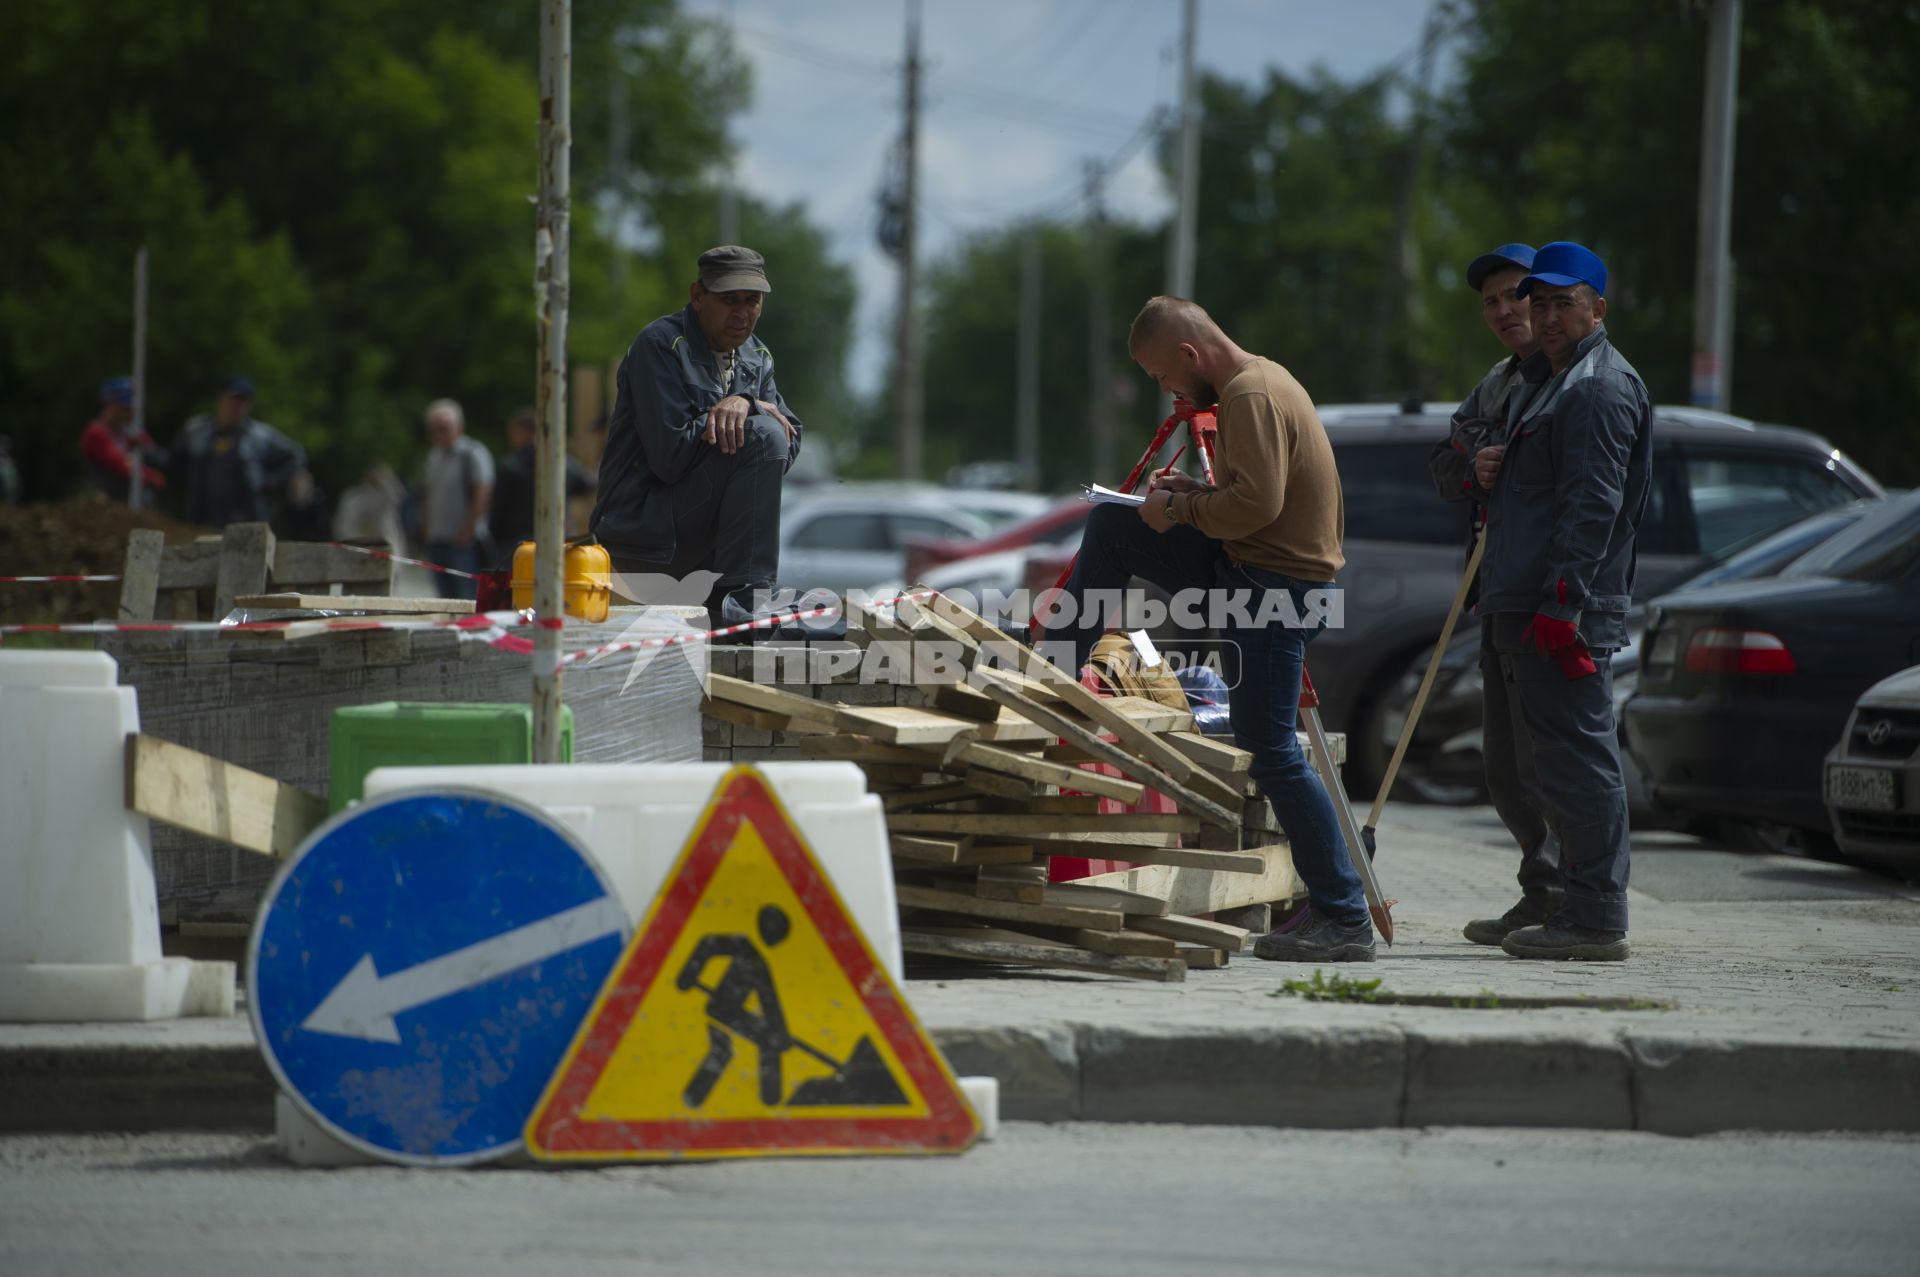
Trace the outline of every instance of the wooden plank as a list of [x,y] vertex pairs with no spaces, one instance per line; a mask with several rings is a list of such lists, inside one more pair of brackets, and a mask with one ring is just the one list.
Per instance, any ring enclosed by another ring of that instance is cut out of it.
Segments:
[[1141,730],[1157,734],[1190,730],[1193,721],[1191,712],[1183,708],[1177,709],[1147,698],[1132,696],[1116,696],[1102,699],[1102,703],[1115,714],[1119,714]]
[[165,533],[152,529],[133,529],[129,535],[128,549],[123,568],[121,593],[118,608],[118,619],[121,623],[153,621],[157,599],[160,566],[165,547]]
[[1018,837],[1087,830],[1095,832],[1188,833],[1198,830],[1198,822],[1194,817],[1163,813],[1124,813],[1109,815],[1041,815],[959,812],[928,812],[895,817],[890,824],[904,832],[965,833]]
[[434,613],[469,615],[474,612],[474,600],[356,595],[337,595],[282,592],[244,595],[234,598],[235,605],[240,607],[291,610],[321,610],[341,612],[366,612],[391,614]]
[[934,767],[905,764],[875,763],[861,764],[869,783],[870,790],[877,786],[917,786],[927,783],[927,776],[938,773]]
[[1006,800],[1020,800],[1026,803],[1039,802],[1040,788],[1031,782],[986,769],[970,768],[964,773],[965,779],[979,791]]
[[934,708],[942,712],[980,722],[994,722],[999,716],[1002,708],[986,696],[963,684],[917,685],[927,694]]
[[1234,776],[1246,774],[1250,766],[1253,754],[1226,741],[1192,732],[1172,732],[1163,736],[1167,743],[1201,766],[1220,775]]
[[982,803],[977,809],[989,812],[1017,814],[1022,813],[1057,815],[1099,815],[1101,799],[1090,795],[1041,794],[1020,799],[994,799]]
[[889,795],[883,799],[883,809],[889,813],[906,811],[916,808],[936,805],[976,797],[980,791],[970,783],[962,781],[944,785],[915,787],[896,794]]
[[970,843],[964,839],[936,839],[910,835],[889,835],[890,852],[894,858],[932,864],[948,864],[957,863],[960,855]]
[[1049,904],[1034,905],[980,899],[954,891],[900,884],[896,886],[896,899],[902,909],[924,909],[969,916],[1109,931],[1122,930],[1120,910]]
[[1262,875],[1268,868],[1267,857],[1256,853],[1215,851],[1192,848],[1148,846],[1070,839],[1036,838],[1034,844],[1038,854],[1122,860],[1138,865],[1165,865],[1232,873]]
[[1005,743],[1028,741],[1043,743],[1052,740],[1054,733],[1016,710],[1002,705],[995,720],[979,725],[978,739],[985,741]]
[[1182,946],[1177,949],[1177,957],[1184,962],[1190,970],[1208,970],[1225,968],[1229,962],[1229,952],[1220,949],[1204,946]]
[[835,722],[839,707],[779,689],[724,675],[710,674],[708,681],[708,698],[762,712],[830,724]]
[[129,810],[186,830],[221,839],[248,851],[281,858],[291,855],[304,837],[328,818],[326,801],[288,784],[159,738],[131,732],[125,743],[125,805]]
[[1131,804],[1138,802],[1144,793],[1144,787],[1135,782],[977,742],[962,743],[952,757],[953,761],[1002,772],[1038,783],[1052,784]]
[[1135,868],[1091,876],[1080,883],[1130,889],[1166,899],[1174,912],[1193,915],[1293,899],[1305,895],[1305,888],[1294,869],[1290,854],[1284,843],[1258,850],[1267,856],[1267,869],[1263,874],[1225,873],[1214,870],[1143,864]]
[[831,706],[836,712],[833,721],[841,731],[863,735],[881,742],[901,746],[928,745],[944,745],[956,739],[971,736],[982,729],[983,724],[930,710],[901,706]]
[[1090,885],[1086,879],[1068,883],[1056,883],[1049,886],[1047,900],[1049,904],[1085,909],[1110,909],[1141,916],[1161,916],[1169,911],[1166,901],[1141,892],[1101,885]]
[[265,592],[275,547],[273,534],[268,523],[229,524],[222,532],[221,550],[214,591],[213,618],[218,621],[232,611],[239,596]]
[[1136,930],[1110,932],[1048,927],[1023,924],[1016,927],[1017,931],[1030,932],[1037,937],[1107,955],[1172,958],[1178,956],[1178,946],[1175,941]]
[[932,770],[939,767],[938,754],[931,756],[924,751],[879,743],[854,735],[835,734],[804,738],[797,743],[801,758],[844,760],[863,764],[871,762],[918,765]]
[[717,720],[767,731],[800,734],[831,732],[832,728],[824,722],[799,719],[787,715],[763,712],[727,702],[703,698],[699,707],[702,715]]
[[196,590],[213,588],[217,579],[221,547],[216,538],[187,545],[168,546],[162,554],[156,587],[161,590]]
[[1230,952],[1240,952],[1250,934],[1246,929],[1184,915],[1171,914],[1161,917],[1132,916],[1128,920],[1129,925],[1135,929],[1181,942],[1208,946]]
[[1007,900],[1030,904],[1045,904],[1047,884],[1046,866],[1030,863],[983,867],[978,870],[974,885],[974,894],[984,899]]
[[906,929],[901,933],[904,952],[993,963],[1093,972],[1159,982],[1180,982],[1184,980],[1187,966],[1177,959],[1101,955],[1064,947],[971,939]]
[[[1183,784],[1158,767],[1102,739],[1054,709],[1042,705],[998,680],[995,672],[977,667],[972,677],[982,680],[982,689],[998,701],[1022,713],[1138,781],[1160,791],[1220,827],[1233,828],[1240,824],[1239,810],[1245,799],[1229,790],[1230,806]],[[1116,715],[1114,720],[1124,724],[1129,732],[1136,731],[1124,717]],[[1150,733],[1139,732],[1138,736],[1157,741]],[[1211,781],[1218,783],[1209,773],[1201,772]],[[1191,767],[1182,756],[1181,764]]]
[[[283,588],[324,587],[335,583],[365,587],[360,592],[364,594],[391,594],[396,565],[392,559],[345,549],[322,542],[282,542],[277,545],[271,558],[273,583]],[[391,554],[393,548],[384,541],[366,543],[367,548]]]

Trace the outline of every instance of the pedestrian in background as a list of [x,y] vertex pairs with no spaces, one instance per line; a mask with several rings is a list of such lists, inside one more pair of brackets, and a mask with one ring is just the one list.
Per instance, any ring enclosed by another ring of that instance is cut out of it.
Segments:
[[271,522],[275,496],[284,495],[289,505],[307,507],[314,497],[304,449],[279,431],[252,416],[254,385],[249,376],[235,375],[222,384],[213,413],[195,416],[182,428],[169,457],[169,471],[177,489],[184,489],[182,516],[191,523],[218,529],[239,522]]
[[[465,432],[463,409],[458,402],[444,397],[429,404],[423,413],[430,446],[420,490],[420,519],[427,558],[438,565],[472,574],[488,564],[488,514],[494,480],[494,461],[488,450]],[[434,574],[440,597],[474,598],[474,580],[446,573]]]
[[[519,543],[535,538],[536,417],[532,408],[522,408],[509,417],[506,428],[507,448],[500,461],[492,499],[490,527],[495,544],[494,567],[510,567],[512,555]],[[568,453],[565,457],[564,493],[570,498],[593,492],[597,484],[594,472]]]
[[1627,799],[1619,757],[1609,655],[1628,641],[1625,619],[1633,585],[1637,528],[1648,501],[1652,434],[1650,401],[1643,380],[1607,338],[1606,265],[1577,242],[1542,246],[1516,291],[1529,300],[1531,325],[1541,350],[1523,365],[1530,393],[1509,403],[1510,434],[1491,482],[1481,607],[1491,631],[1523,781],[1559,844],[1566,893],[1554,912],[1539,923],[1508,931],[1499,943],[1516,957],[1621,961],[1627,957],[1629,838]]
[[100,410],[81,432],[80,446],[89,487],[116,502],[127,503],[136,465],[143,491],[156,493],[166,487],[166,455],[145,430],[136,426],[133,417],[134,386],[130,377],[117,376],[104,379],[99,388]]

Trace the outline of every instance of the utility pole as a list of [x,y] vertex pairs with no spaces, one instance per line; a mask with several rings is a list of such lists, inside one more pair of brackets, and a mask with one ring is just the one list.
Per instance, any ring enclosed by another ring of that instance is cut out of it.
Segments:
[[1368,399],[1384,400],[1392,389],[1402,394],[1416,390],[1412,385],[1389,386],[1389,351],[1408,348],[1410,335],[1419,327],[1420,309],[1418,246],[1413,227],[1413,213],[1425,143],[1432,74],[1442,30],[1442,7],[1437,5],[1430,11],[1424,31],[1409,113],[1407,144],[1396,196],[1394,232],[1389,246],[1390,260],[1379,293],[1364,382]]
[[1730,401],[1728,391],[1732,335],[1732,268],[1730,244],[1741,7],[1740,0],[1713,0],[1703,113],[1696,266],[1694,336],[1690,398],[1695,406],[1726,411]]
[[1108,331],[1111,307],[1106,215],[1102,201],[1103,167],[1091,160],[1086,165],[1086,191],[1089,211],[1086,233],[1088,261],[1088,394],[1088,431],[1092,446],[1091,475],[1095,481],[1105,481],[1114,463],[1114,444],[1110,344],[1114,336]]
[[533,691],[533,756],[536,763],[560,763],[562,708],[559,660],[562,646],[565,492],[567,339],[569,276],[571,0],[541,0],[539,164],[535,256],[539,341],[537,379]]
[[[146,351],[148,292],[148,251],[143,245],[137,250],[134,262],[134,297],[132,381],[133,385],[132,434],[136,441],[143,434],[146,409]],[[136,444],[129,473],[128,506],[136,511],[147,504],[143,481],[143,464]]]
[[[730,155],[721,171],[719,197],[719,243],[729,245],[738,243],[740,236],[737,193],[732,159]],[[733,0],[725,0],[722,11],[728,50],[732,48],[735,13]]]
[[916,303],[917,175],[917,143],[920,103],[920,0],[907,0],[905,83],[904,165],[899,258],[900,267],[896,341],[897,391],[896,448],[898,477],[910,481],[922,478],[923,394],[921,360]]
[[1199,118],[1195,72],[1195,51],[1197,20],[1197,0],[1184,0],[1181,57],[1181,93],[1177,203],[1173,234],[1169,249],[1167,292],[1172,296],[1191,298],[1194,286],[1195,248],[1199,159]]
[[1022,245],[1017,371],[1016,456],[1020,486],[1027,491],[1038,490],[1039,397],[1041,342],[1041,226],[1036,221],[1025,230]]

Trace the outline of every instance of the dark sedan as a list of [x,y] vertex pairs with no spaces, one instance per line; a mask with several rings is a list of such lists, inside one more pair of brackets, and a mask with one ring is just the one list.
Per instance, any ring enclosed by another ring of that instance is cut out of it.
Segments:
[[1831,846],[1821,787],[1822,761],[1860,694],[1880,678],[1920,661],[1920,493],[1909,493],[1885,504],[1768,580],[1712,586],[1662,597],[1651,607],[1638,689],[1624,704],[1629,745],[1659,804],[1669,809],[1757,826],[1796,829],[1815,849]]

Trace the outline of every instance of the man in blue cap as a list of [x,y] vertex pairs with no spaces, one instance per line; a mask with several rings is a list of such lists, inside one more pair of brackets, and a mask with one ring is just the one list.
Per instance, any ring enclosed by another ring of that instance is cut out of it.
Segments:
[[183,428],[173,448],[172,469],[177,482],[185,488],[183,517],[191,523],[219,529],[233,523],[271,521],[273,495],[285,491],[291,505],[307,506],[313,497],[305,450],[282,433],[250,415],[254,388],[250,378],[238,374],[224,382],[213,413],[195,416]]
[[1628,817],[1607,656],[1628,641],[1625,620],[1633,585],[1636,532],[1648,500],[1652,434],[1650,397],[1640,376],[1612,346],[1605,331],[1607,271],[1600,257],[1576,242],[1542,246],[1516,292],[1529,301],[1532,331],[1541,349],[1523,365],[1529,393],[1509,400],[1507,440],[1490,488],[1480,608],[1492,635],[1523,780],[1559,844],[1565,894],[1555,911],[1540,923],[1509,930],[1499,943],[1516,957],[1607,961],[1627,958]]
[[[1484,526],[1487,499],[1504,451],[1508,409],[1517,394],[1523,399],[1532,392],[1521,370],[1539,348],[1532,330],[1529,303],[1517,293],[1535,259],[1535,249],[1525,243],[1508,243],[1476,258],[1466,269],[1467,284],[1480,296],[1482,320],[1507,351],[1454,413],[1449,438],[1435,446],[1429,464],[1441,497],[1468,504],[1468,547]],[[1501,917],[1470,920],[1462,934],[1475,943],[1497,946],[1512,931],[1546,922],[1558,910],[1565,891],[1559,848],[1522,778],[1509,705],[1493,641],[1491,619],[1482,617],[1479,661],[1482,674],[1482,757],[1491,804],[1522,851],[1518,878],[1523,898]],[[1470,587],[1469,604],[1478,593],[1478,578]]]
[[99,387],[100,412],[83,430],[79,444],[90,487],[116,502],[128,502],[135,465],[139,466],[141,489],[148,494],[164,489],[166,455],[133,419],[134,386],[131,377],[116,376],[105,379]]

